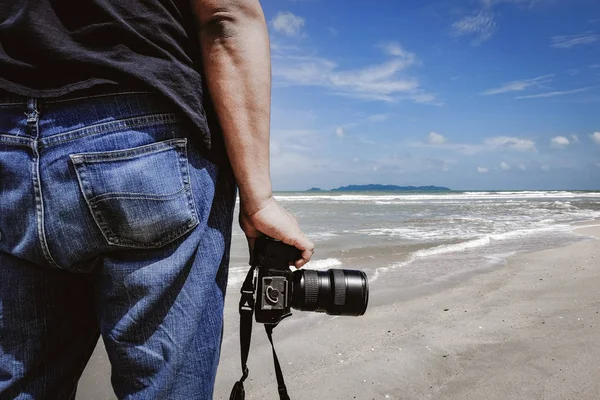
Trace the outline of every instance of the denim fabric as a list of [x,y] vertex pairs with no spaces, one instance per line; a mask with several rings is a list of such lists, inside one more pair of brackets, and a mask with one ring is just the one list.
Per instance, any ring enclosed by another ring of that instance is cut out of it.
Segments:
[[235,193],[235,185],[229,165],[212,162],[202,155],[203,135],[196,131],[157,95],[148,93],[97,93],[44,100],[0,95],[0,399],[74,399],[77,383],[101,333],[112,367],[112,384],[119,399],[211,399],[221,343],[224,296],[226,285]]

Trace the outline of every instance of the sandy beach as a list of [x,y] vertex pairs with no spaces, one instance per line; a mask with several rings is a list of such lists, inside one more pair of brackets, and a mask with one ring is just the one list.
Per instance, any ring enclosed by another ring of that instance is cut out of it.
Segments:
[[[321,315],[302,316],[298,313],[275,330],[275,340],[291,399],[600,399],[600,241],[600,224],[576,231],[589,239],[565,247],[518,255],[512,258],[507,265],[423,290],[421,294],[409,300],[395,301],[396,292],[387,291],[389,303],[370,307],[364,317],[356,318],[337,318]],[[270,349],[263,329],[255,329],[249,363],[250,375],[246,385],[247,399],[278,399]],[[238,294],[230,289],[223,352],[215,390],[215,399],[227,399],[232,385],[239,377],[239,345],[237,337],[237,316],[234,312]],[[81,381],[78,399],[94,400],[114,399],[109,383],[106,357],[99,346]]]

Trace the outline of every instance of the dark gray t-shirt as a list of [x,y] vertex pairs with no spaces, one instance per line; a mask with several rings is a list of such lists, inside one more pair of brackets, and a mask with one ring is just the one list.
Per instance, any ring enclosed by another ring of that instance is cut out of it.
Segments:
[[54,97],[100,85],[114,85],[158,92],[179,108],[204,135],[205,141],[209,144],[209,135],[203,105],[200,53],[190,0],[0,0],[0,88],[13,93],[33,97]]

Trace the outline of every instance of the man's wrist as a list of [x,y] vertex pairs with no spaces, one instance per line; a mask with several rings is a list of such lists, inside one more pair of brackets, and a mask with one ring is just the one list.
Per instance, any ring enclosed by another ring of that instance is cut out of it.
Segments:
[[264,208],[273,200],[273,195],[271,190],[266,191],[262,192],[251,191],[247,192],[241,189],[240,190],[240,206],[243,212],[247,215],[252,215]]

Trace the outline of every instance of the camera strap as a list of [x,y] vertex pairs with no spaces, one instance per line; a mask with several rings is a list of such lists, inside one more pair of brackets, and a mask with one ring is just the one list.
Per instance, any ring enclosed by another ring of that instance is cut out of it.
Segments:
[[[239,304],[240,322],[240,343],[241,355],[242,377],[235,383],[230,396],[230,400],[245,400],[245,392],[243,383],[248,376],[249,372],[247,365],[247,361],[250,347],[252,331],[252,323],[255,303],[254,296],[254,276],[255,266],[252,266],[249,270],[241,289],[241,296]],[[272,347],[273,356],[280,400],[290,400],[285,384],[282,371],[275,350],[272,339],[272,331],[278,324],[265,324],[265,330]]]
[[272,333],[273,329],[278,325],[276,324],[265,324],[265,330],[272,347],[272,349],[274,364],[278,386],[278,390],[280,398],[280,400],[290,400],[290,399],[287,393],[287,389],[284,380],[283,375],[274,346],[272,338]]

